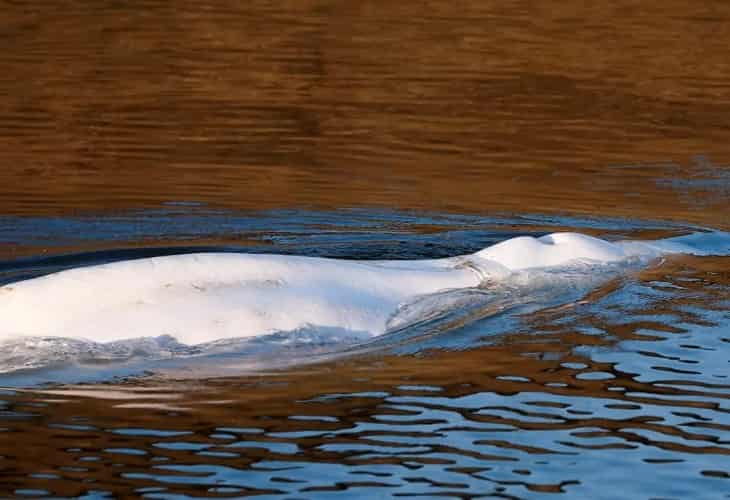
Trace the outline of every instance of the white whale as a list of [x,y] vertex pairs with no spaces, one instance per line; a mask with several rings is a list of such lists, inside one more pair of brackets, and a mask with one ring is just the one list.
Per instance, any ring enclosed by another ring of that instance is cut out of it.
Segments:
[[73,269],[0,287],[0,341],[29,337],[70,337],[102,342],[150,336],[170,335],[189,345],[224,339],[255,336],[307,327],[335,328],[370,336],[382,334],[387,330],[388,320],[400,307],[422,296],[446,290],[475,287],[489,281],[499,281],[526,269],[567,266],[576,262],[611,263],[638,258],[653,258],[667,253],[708,254],[727,254],[730,247],[730,234],[711,232],[655,241],[623,241],[613,243],[577,233],[556,233],[538,238],[518,237],[497,244],[473,254],[443,259],[407,261],[357,261],[282,255],[206,253],[148,258]]

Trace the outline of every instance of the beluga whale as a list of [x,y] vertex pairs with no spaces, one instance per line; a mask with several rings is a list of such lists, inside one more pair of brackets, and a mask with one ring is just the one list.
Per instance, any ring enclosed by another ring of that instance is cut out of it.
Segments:
[[405,305],[431,294],[496,284],[532,269],[566,269],[578,264],[606,265],[634,261],[646,262],[666,254],[723,255],[730,253],[730,234],[712,231],[653,241],[609,241],[578,233],[558,232],[539,237],[523,236],[509,239],[471,254],[438,259],[365,261],[271,254],[204,253],[145,258],[70,269],[0,287],[0,342],[31,337],[79,338],[99,342],[168,335],[185,344],[193,345],[224,339],[253,337],[305,328],[335,328],[368,338],[388,332],[390,319]]

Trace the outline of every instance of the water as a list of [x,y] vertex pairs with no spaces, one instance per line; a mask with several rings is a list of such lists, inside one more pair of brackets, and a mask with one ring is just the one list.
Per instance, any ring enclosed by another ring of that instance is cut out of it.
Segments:
[[[61,212],[157,207],[164,202],[206,202],[230,208],[263,209],[302,206],[322,208],[373,205],[483,213],[493,210],[540,213],[574,213],[673,218],[708,223],[728,195],[710,181],[721,174],[707,165],[725,166],[730,162],[729,128],[730,70],[726,55],[730,7],[719,1],[690,6],[679,0],[666,1],[662,9],[627,1],[598,6],[572,1],[548,8],[513,2],[493,4],[463,0],[451,3],[351,5],[301,0],[278,6],[262,2],[176,2],[107,0],[90,5],[65,5],[44,1],[6,8],[0,89],[0,138],[4,161],[0,174],[3,213],[56,215]],[[678,176],[702,193],[703,210],[671,194]]]
[[[252,3],[139,1],[69,5],[47,2],[4,6],[0,84],[0,285],[72,268],[137,258],[198,252],[269,253],[350,259],[408,261],[468,254],[512,237],[572,230],[611,240],[665,238],[709,228],[730,231],[728,5],[666,1],[661,9],[624,2],[598,6],[569,1],[549,8],[509,3],[343,4],[327,2]],[[196,497],[341,498],[730,498],[730,257],[677,255],[634,265],[533,272],[524,283],[491,295],[480,287],[433,298],[405,310],[400,329],[372,340],[310,332],[190,346],[167,335],[113,344],[52,340],[0,348],[0,496],[12,498],[192,498]]]
[[[726,257],[676,256],[644,267],[624,269],[575,288],[570,275],[557,285],[549,280],[547,296],[539,288],[528,288],[529,301],[518,301],[493,311],[486,302],[462,300],[450,315],[368,343],[298,342],[265,339],[225,345],[217,352],[191,351],[167,339],[125,350],[104,345],[56,359],[56,364],[3,373],[3,385],[36,386],[33,392],[9,390],[2,394],[2,486],[6,495],[58,495],[66,497],[140,494],[153,499],[204,494],[318,498],[332,496],[470,496],[476,493],[529,498],[552,492],[571,498],[627,496],[725,498],[727,491],[729,369],[727,352],[730,288]],[[580,229],[606,237],[680,233],[688,229],[665,223],[571,218],[520,217],[512,218],[349,211],[330,213],[288,212],[226,217],[248,241],[262,240],[238,251],[277,251],[350,258],[381,256],[408,259],[471,251],[518,234],[543,234],[553,227]],[[3,263],[6,279],[126,258],[170,253],[168,248],[72,254],[64,257],[24,258]],[[168,216],[172,228],[199,221],[200,215],[136,214],[139,222],[125,237],[136,238]],[[109,220],[66,220],[64,224],[84,226],[77,246],[98,227],[101,241],[106,223],[120,227],[114,238],[124,238],[124,222]],[[106,384],[69,387],[46,384],[102,380]],[[14,221],[18,232],[43,220]],[[147,377],[126,379],[130,373]],[[270,228],[259,233],[258,223]]]

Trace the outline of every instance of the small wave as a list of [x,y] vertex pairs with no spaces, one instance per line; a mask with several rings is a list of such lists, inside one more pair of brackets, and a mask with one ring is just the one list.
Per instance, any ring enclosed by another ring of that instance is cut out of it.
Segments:
[[169,335],[153,338],[136,338],[104,343],[95,342],[82,339],[62,337],[24,337],[5,340],[0,351],[0,373],[18,370],[29,370],[50,366],[62,366],[66,364],[87,364],[100,365],[127,362],[137,359],[162,359],[185,355],[193,355],[201,352],[198,348],[182,344]]

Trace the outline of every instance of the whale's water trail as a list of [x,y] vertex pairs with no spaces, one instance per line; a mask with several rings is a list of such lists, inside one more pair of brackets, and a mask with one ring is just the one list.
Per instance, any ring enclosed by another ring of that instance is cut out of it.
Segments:
[[164,338],[168,347],[218,344],[229,339],[254,338],[291,332],[317,332],[334,337],[362,341],[403,328],[453,308],[462,308],[474,298],[492,294],[491,300],[521,285],[522,300],[545,288],[557,291],[581,269],[580,280],[593,287],[603,270],[638,266],[665,254],[730,255],[730,234],[719,232],[700,232],[657,241],[610,241],[575,233],[555,233],[537,238],[526,236],[513,238],[468,255],[439,259],[403,261],[363,261],[264,254],[204,253],[147,258],[72,269],[0,287],[0,347],[7,351],[32,344],[34,349],[62,338],[63,349],[72,349],[79,341],[82,349],[105,344],[120,352],[144,350],[146,343],[124,344],[130,339]]

